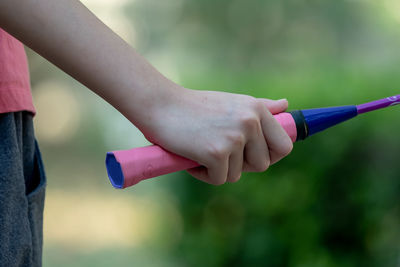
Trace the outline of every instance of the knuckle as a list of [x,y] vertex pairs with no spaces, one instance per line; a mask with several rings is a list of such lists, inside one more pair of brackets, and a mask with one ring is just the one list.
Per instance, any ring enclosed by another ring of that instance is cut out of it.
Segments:
[[236,147],[243,147],[245,144],[245,138],[243,134],[239,133],[238,134],[230,135],[228,138],[232,144]]
[[253,115],[254,114],[251,114],[247,115],[243,115],[241,119],[241,122],[244,128],[249,130],[254,131],[260,129],[260,122],[257,116]]
[[263,102],[259,101],[256,99],[254,99],[253,107],[255,111],[262,113],[265,112],[266,108],[265,104]]
[[222,147],[209,146],[208,150],[208,154],[213,161],[217,160],[218,161],[224,160],[227,156],[227,154],[224,149],[220,148]]

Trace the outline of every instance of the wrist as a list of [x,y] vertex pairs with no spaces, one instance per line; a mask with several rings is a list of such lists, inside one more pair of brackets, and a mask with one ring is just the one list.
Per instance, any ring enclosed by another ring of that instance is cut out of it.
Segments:
[[120,110],[122,114],[138,128],[147,138],[150,132],[157,131],[158,128],[162,123],[165,110],[172,106],[176,106],[188,89],[185,88],[171,81],[164,77],[160,78],[157,82],[154,78],[151,83],[144,84],[140,89],[132,90],[131,97],[128,97],[125,105],[126,109],[124,110]]

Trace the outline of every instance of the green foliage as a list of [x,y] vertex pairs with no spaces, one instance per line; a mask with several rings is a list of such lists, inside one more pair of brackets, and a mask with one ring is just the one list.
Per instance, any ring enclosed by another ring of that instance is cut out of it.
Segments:
[[[174,180],[170,190],[176,194],[176,183],[180,183],[179,201],[184,220],[184,234],[173,255],[189,266],[396,266],[399,260],[400,186],[399,149],[399,112],[395,108],[358,118],[296,145],[292,154],[265,173],[244,175],[239,183],[217,187],[208,186],[192,179],[187,175],[182,179]],[[399,35],[394,33],[395,22],[383,25],[388,19],[384,7],[377,3],[356,1],[198,1],[185,1],[179,16],[166,31],[149,30],[152,42],[146,48],[139,46],[146,54],[163,46],[164,52],[176,55],[178,68],[182,73],[183,85],[194,88],[215,89],[250,94],[258,97],[277,98],[288,97],[293,108],[307,108],[334,105],[354,104],[399,93],[399,75],[397,64],[400,58],[395,48],[399,43]],[[155,8],[155,4],[143,1],[133,17],[140,21],[143,10]],[[151,29],[162,23],[155,18],[146,21]]]

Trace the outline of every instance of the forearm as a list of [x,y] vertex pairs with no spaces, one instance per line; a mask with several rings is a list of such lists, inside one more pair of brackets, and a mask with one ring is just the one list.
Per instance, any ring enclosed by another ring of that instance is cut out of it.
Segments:
[[82,4],[75,0],[1,0],[0,5],[0,26],[38,53],[96,93],[116,108],[133,123],[140,128],[150,119],[151,113],[148,112],[152,105],[157,105],[171,95],[180,88],[162,75],[156,70],[128,44],[105,25]]

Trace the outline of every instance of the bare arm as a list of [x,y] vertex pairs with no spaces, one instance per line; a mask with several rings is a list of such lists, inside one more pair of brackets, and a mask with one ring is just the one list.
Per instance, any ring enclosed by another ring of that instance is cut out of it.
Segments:
[[186,89],[172,82],[162,75],[122,39],[106,26],[83,5],[77,0],[1,0],[0,5],[0,26],[38,53],[69,74],[111,104],[140,129],[149,140],[162,146],[171,151],[196,161],[205,166],[189,171],[197,178],[213,184],[221,184],[227,181],[237,181],[242,171],[263,171],[272,163],[276,162],[289,153],[292,148],[290,139],[269,112],[283,112],[287,107],[287,101],[259,100],[248,96],[216,92],[203,92]]
[[25,44],[82,83],[115,107],[133,122],[140,123],[141,119],[136,118],[143,115],[142,108],[147,107],[161,97],[169,93],[176,86],[156,70],[131,47],[97,18],[82,4],[78,1],[72,0],[1,0],[0,5],[0,26],[20,40]]

